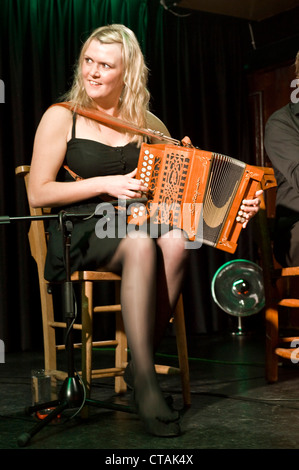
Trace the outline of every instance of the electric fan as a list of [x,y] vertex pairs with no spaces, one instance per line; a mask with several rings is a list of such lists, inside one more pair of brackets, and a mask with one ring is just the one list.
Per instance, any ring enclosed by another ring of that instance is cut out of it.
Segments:
[[265,303],[262,269],[256,264],[250,261],[242,259],[237,259],[226,263],[218,269],[214,276],[211,284],[212,296],[217,305],[228,314],[233,316],[238,317],[238,334],[242,334],[241,317],[246,317],[257,313],[264,307]]

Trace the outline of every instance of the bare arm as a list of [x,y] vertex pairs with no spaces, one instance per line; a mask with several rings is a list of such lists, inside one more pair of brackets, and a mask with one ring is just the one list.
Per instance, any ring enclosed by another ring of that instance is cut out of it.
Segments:
[[145,191],[148,189],[142,186],[139,180],[134,179],[136,170],[126,175],[97,177],[89,178],[81,181],[67,182],[56,182],[57,174],[64,161],[67,145],[67,137],[72,125],[72,115],[70,111],[57,106],[47,110],[42,119],[37,130],[35,138],[30,174],[29,189],[29,202],[34,207],[51,207],[65,205],[81,201],[104,194],[108,194],[113,197],[118,198],[132,198],[140,195],[140,191]]

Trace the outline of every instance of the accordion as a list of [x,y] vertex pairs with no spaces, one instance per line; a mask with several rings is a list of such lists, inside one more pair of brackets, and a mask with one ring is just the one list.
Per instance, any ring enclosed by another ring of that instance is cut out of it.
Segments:
[[190,241],[196,241],[233,254],[237,247],[237,241],[241,231],[244,220],[240,208],[243,199],[252,199],[264,175],[262,168],[248,165],[231,157],[199,149],[168,144],[149,144],[143,143],[141,149],[138,164],[136,178],[142,180],[149,189],[147,204],[131,207],[128,224],[142,225],[146,222],[152,224],[165,224],[172,228],[178,228],[184,231]]

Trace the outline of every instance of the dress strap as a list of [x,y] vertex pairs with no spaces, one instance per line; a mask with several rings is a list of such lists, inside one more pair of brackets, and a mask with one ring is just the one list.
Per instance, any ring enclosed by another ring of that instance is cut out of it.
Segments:
[[72,133],[72,138],[73,140],[76,136],[76,122],[77,114],[75,113],[73,113],[73,118]]
[[[74,180],[79,181],[83,179],[82,177],[78,175],[69,168],[66,164],[63,166],[66,171],[71,175]],[[73,140],[76,136],[76,120],[77,114],[75,113],[73,113],[73,117],[72,134],[72,138]]]

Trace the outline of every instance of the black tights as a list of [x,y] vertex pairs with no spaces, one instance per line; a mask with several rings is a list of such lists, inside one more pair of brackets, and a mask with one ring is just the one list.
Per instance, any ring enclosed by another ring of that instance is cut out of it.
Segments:
[[134,396],[139,415],[146,425],[149,431],[157,435],[176,434],[177,422],[178,414],[169,408],[165,401],[159,386],[154,366],[154,349],[162,337],[180,292],[187,252],[184,248],[184,239],[179,231],[173,231],[157,240],[138,234],[134,238],[128,237],[122,240],[117,251],[109,264],[108,269],[122,274],[121,293],[121,301],[124,324],[130,350],[134,374]]

